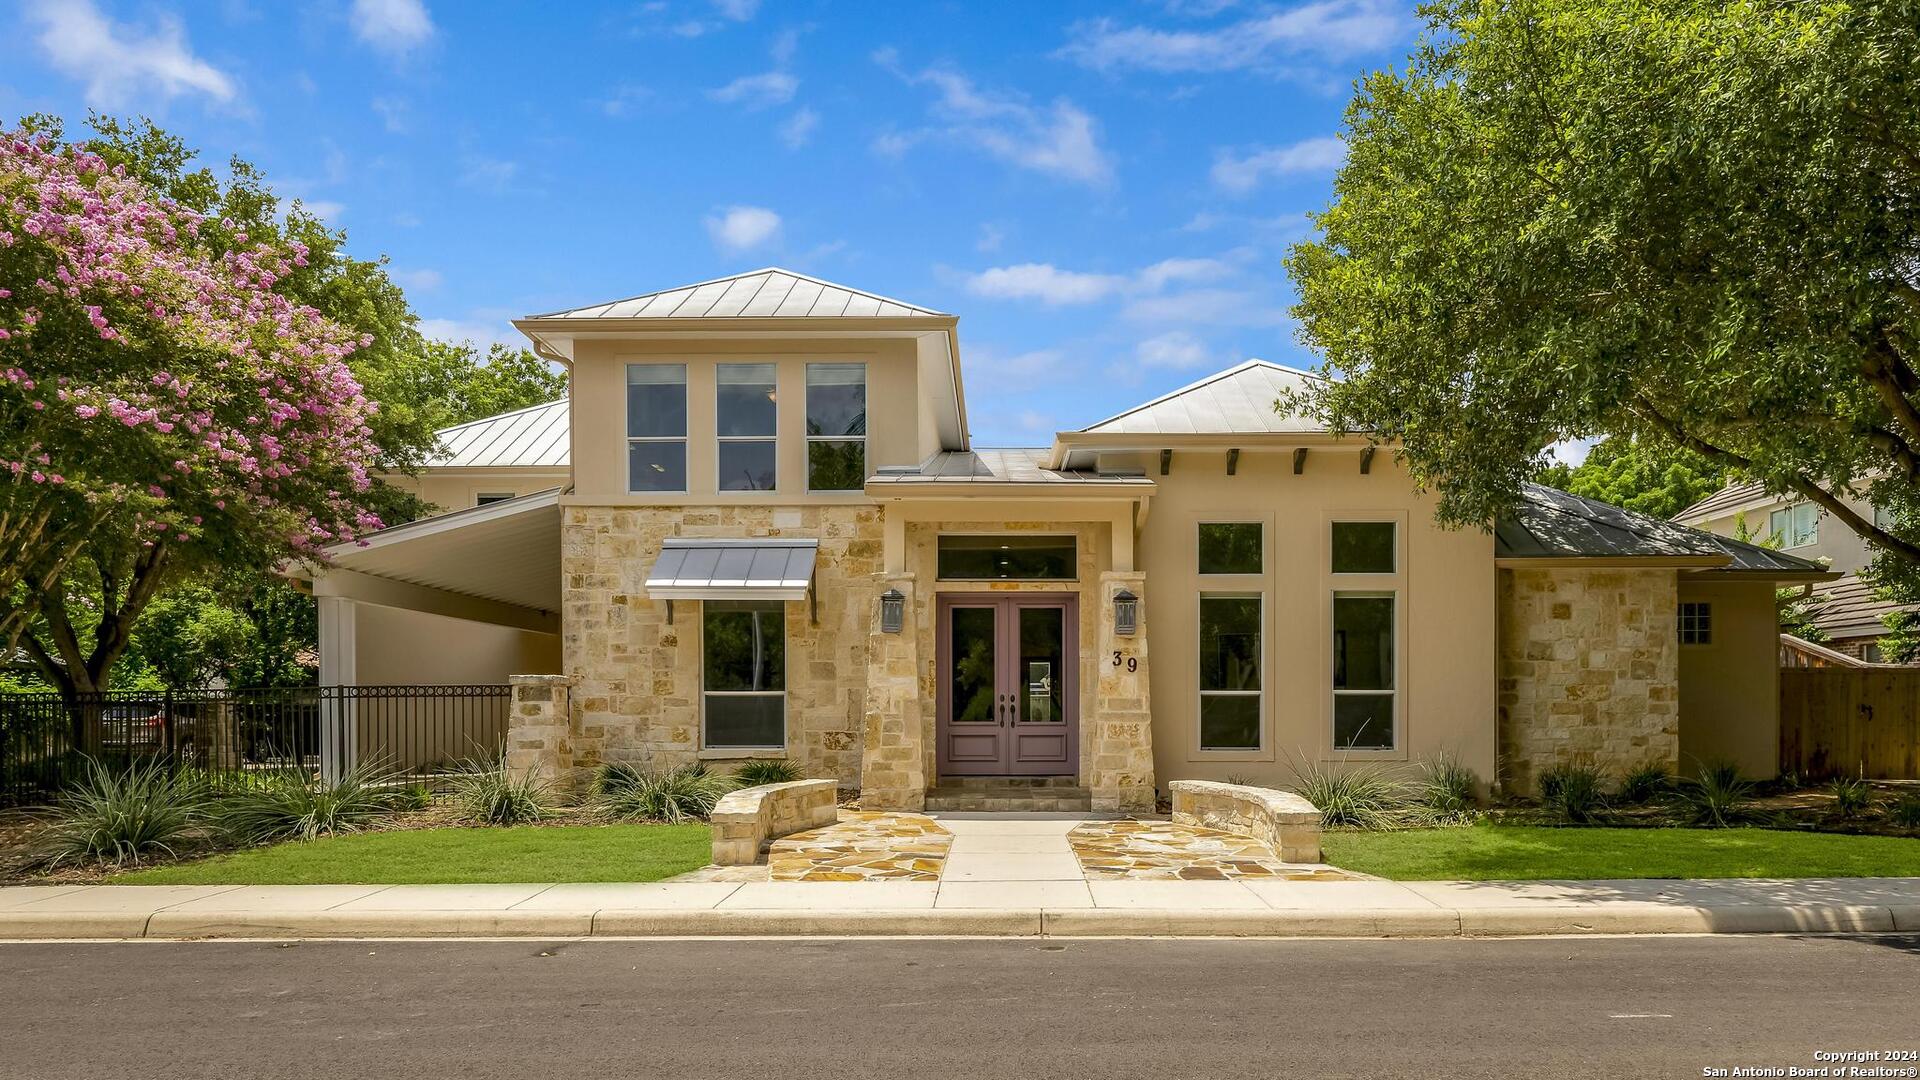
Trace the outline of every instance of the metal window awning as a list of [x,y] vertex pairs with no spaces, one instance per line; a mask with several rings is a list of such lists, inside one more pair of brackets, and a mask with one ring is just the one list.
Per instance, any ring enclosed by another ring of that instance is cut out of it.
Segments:
[[737,599],[792,600],[807,599],[817,557],[818,539],[745,539],[667,538],[646,580],[646,593],[653,599],[722,600]]

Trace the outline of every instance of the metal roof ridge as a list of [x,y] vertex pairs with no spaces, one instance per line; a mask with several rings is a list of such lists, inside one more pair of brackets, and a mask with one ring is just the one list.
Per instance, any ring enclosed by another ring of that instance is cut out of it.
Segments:
[[[705,286],[744,279],[763,274],[782,274],[829,288],[837,289],[934,316],[951,317],[951,313],[937,310],[924,305],[834,282],[779,266],[768,266],[734,273],[694,283],[663,288],[601,302],[590,302],[552,311],[522,316],[523,320],[535,320],[561,317],[590,308],[609,307],[649,297],[697,289]],[[718,316],[724,318],[739,316]]]
[[1252,368],[1263,367],[1322,381],[1327,381],[1325,376],[1258,358],[1249,358],[1229,367],[1081,428],[1058,434],[1063,435],[1096,433],[1096,429],[1197,390]]

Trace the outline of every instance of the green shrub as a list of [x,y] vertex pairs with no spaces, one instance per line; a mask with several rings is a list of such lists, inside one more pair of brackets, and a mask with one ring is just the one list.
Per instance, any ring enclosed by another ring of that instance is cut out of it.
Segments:
[[1698,826],[1727,827],[1749,820],[1752,814],[1750,805],[1754,788],[1751,782],[1739,776],[1737,767],[1728,762],[1702,766],[1697,778],[1686,781],[1679,788],[1679,806],[1690,823]]
[[1871,805],[1872,789],[1862,778],[1841,776],[1834,779],[1829,785],[1828,792],[1833,801],[1833,812],[1839,819],[1850,820],[1861,816]]
[[603,767],[594,784],[595,803],[604,814],[617,820],[647,820],[675,823],[707,819],[720,798],[735,787],[732,777],[712,774],[700,764],[665,770],[646,771],[627,763],[613,763]]
[[1422,762],[1422,774],[1415,787],[1415,800],[1423,818],[1438,824],[1473,821],[1478,815],[1478,779],[1471,769],[1450,754],[1443,754],[1435,758]]
[[1591,824],[1601,819],[1606,814],[1605,779],[1600,770],[1592,766],[1568,763],[1555,766],[1542,772],[1538,780],[1543,807],[1556,818],[1566,823],[1580,825]]
[[465,763],[450,783],[463,820],[482,825],[511,826],[531,823],[546,817],[550,808],[550,785],[537,769],[530,769],[517,776],[509,770],[503,757],[490,761],[476,759]]
[[1618,800],[1624,805],[1642,805],[1668,793],[1672,785],[1672,779],[1665,766],[1657,762],[1649,761],[1633,767],[1623,776],[1618,792]]
[[1385,829],[1399,823],[1408,802],[1404,787],[1379,768],[1370,764],[1354,765],[1309,762],[1297,769],[1299,776],[1299,793],[1320,811],[1323,827],[1344,826],[1363,829]]
[[1906,828],[1920,828],[1920,795],[1907,794],[1894,803],[1889,812],[1890,819],[1893,824]]
[[235,842],[249,844],[267,843],[290,839],[308,839],[363,829],[406,805],[406,790],[389,786],[384,771],[364,763],[346,771],[337,781],[330,783],[310,777],[303,769],[278,770],[267,782],[229,794],[215,805],[215,820],[220,829]]
[[792,761],[785,759],[755,759],[743,763],[734,771],[733,778],[738,786],[745,787],[791,782],[802,778],[800,770]]
[[55,824],[46,832],[42,860],[49,868],[70,861],[97,860],[115,863],[139,862],[142,857],[155,852],[174,853],[171,845],[196,828],[207,805],[207,790],[194,774],[174,774],[158,757],[118,771],[88,757],[82,778],[61,795],[53,810]]

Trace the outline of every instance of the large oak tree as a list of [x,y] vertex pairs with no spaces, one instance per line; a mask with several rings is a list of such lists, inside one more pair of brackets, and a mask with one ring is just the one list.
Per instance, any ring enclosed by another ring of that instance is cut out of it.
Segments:
[[[1908,0],[1725,3],[1720,0],[1453,0],[1424,8],[1429,24],[1407,69],[1365,78],[1346,116],[1347,159],[1315,238],[1290,252],[1303,336],[1341,377],[1304,403],[1336,427],[1396,442],[1417,478],[1437,490],[1442,520],[1483,526],[1508,507],[1556,441],[1600,437],[1677,450],[1811,500],[1872,543],[1889,580],[1920,579],[1920,149],[1920,5]],[[1847,499],[1867,496],[1878,513],[1858,513]]]

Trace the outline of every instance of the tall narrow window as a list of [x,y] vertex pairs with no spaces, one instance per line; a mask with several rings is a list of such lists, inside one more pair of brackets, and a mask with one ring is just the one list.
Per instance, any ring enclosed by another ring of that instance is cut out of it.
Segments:
[[1333,598],[1333,745],[1336,750],[1391,750],[1395,748],[1395,595],[1388,593],[1336,593]]
[[866,366],[859,363],[822,363],[806,365],[806,417],[809,491],[862,490],[866,477]]
[[1258,750],[1261,744],[1261,599],[1256,596],[1201,596],[1200,601],[1200,679],[1199,730],[1201,750]]
[[776,364],[716,364],[716,413],[718,489],[725,491],[769,491],[775,489],[777,412],[776,387]]
[[686,488],[686,444],[687,422],[686,368],[684,364],[648,364],[627,365],[627,432],[629,448],[629,490],[635,492],[684,492]]
[[703,673],[705,745],[709,747],[777,748],[785,744],[784,708],[785,694],[784,602],[775,601],[707,601],[703,603]]

